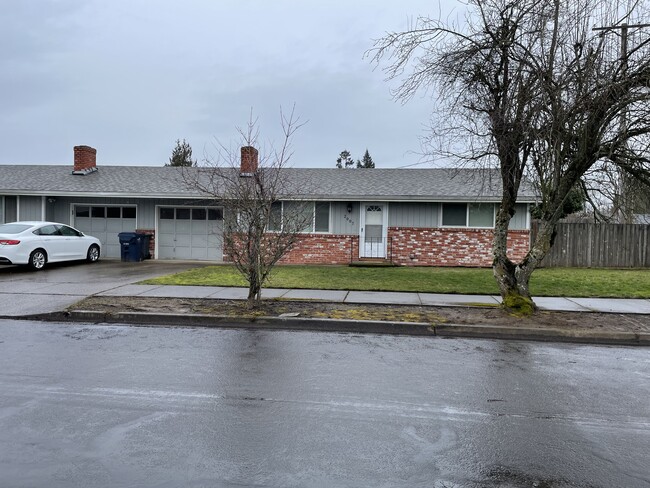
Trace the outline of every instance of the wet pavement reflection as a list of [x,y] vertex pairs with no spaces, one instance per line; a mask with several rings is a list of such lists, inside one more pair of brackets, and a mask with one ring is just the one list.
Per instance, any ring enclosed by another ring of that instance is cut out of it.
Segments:
[[649,487],[650,479],[647,455],[650,449],[650,360],[646,349],[322,333],[54,324],[2,321],[0,325],[0,469],[6,486],[274,486],[379,487],[408,486],[441,488],[480,487]]

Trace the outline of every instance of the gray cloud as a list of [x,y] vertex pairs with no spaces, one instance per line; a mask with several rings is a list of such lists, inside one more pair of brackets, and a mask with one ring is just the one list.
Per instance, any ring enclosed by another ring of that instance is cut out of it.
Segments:
[[245,124],[251,106],[259,117],[263,135],[272,140],[279,136],[279,109],[296,105],[297,114],[310,122],[295,136],[295,166],[332,166],[339,152],[346,147],[359,159],[367,147],[379,166],[399,166],[417,161],[418,139],[433,102],[422,98],[403,106],[390,100],[389,87],[362,55],[386,30],[405,28],[408,17],[427,12],[431,2],[423,0],[405,0],[398,5],[382,5],[370,0],[314,2],[301,2],[297,0],[201,1],[89,0],[82,3],[71,0],[6,2],[2,11],[9,27],[0,32],[0,140],[3,146],[0,163],[65,163],[71,161],[73,145],[86,144],[97,147],[100,164],[164,164],[177,138],[186,138],[199,157],[215,138],[225,142],[236,138],[235,126]]

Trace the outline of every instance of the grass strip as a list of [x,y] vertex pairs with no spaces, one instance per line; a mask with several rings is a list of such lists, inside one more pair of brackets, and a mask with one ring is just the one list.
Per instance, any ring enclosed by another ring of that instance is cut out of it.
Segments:
[[[276,266],[266,288],[313,289],[412,292],[463,294],[499,294],[491,269],[477,268],[386,267],[379,268],[336,266]],[[650,298],[650,269],[618,269],[542,268],[534,272],[530,287],[533,296],[609,297],[614,298]],[[217,265],[191,269],[180,273],[147,280],[142,283],[160,285],[230,286],[239,287],[247,286],[246,282],[232,265]]]

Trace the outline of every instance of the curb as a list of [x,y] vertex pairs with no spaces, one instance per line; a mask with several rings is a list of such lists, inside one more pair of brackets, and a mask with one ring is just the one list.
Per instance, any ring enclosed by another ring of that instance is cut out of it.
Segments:
[[286,317],[245,317],[219,316],[200,314],[173,314],[138,312],[122,312],[112,313],[93,311],[76,310],[67,312],[57,312],[28,317],[23,317],[39,320],[129,324],[133,325],[152,326],[161,325],[166,326],[232,328],[253,328],[283,330],[299,330],[333,332],[351,332],[419,336],[435,336],[435,331],[431,324],[415,322],[377,321],[322,319]]
[[571,330],[548,328],[525,328],[505,326],[465,325],[442,324],[435,326],[436,335],[443,337],[458,337],[540,341],[551,342],[563,342],[593,344],[618,345],[650,346],[650,334],[646,333],[622,332],[608,332],[589,330]]
[[93,311],[74,310],[66,312],[58,312],[12,318],[51,321],[74,322],[114,323],[147,326],[207,327],[224,328],[253,328],[273,330],[297,330],[331,332],[380,334],[439,337],[448,338],[452,337],[555,342],[614,345],[650,346],[650,333],[606,332],[590,330],[570,330],[547,328],[527,328],[504,326],[445,324],[434,325],[419,322],[375,321],[278,317],[261,317],[251,318],[197,314],[169,314],[138,312],[124,312],[112,313]]

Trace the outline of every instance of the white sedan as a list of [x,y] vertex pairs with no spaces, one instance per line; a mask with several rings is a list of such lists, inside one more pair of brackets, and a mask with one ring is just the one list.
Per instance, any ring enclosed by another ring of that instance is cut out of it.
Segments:
[[28,265],[35,270],[40,270],[48,263],[76,260],[86,260],[93,263],[99,259],[101,251],[101,243],[97,238],[85,235],[81,232],[67,225],[53,222],[33,221],[24,221],[4,224],[0,225],[0,264]]

